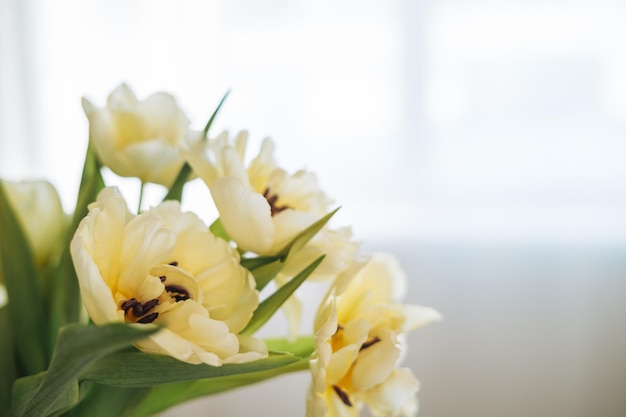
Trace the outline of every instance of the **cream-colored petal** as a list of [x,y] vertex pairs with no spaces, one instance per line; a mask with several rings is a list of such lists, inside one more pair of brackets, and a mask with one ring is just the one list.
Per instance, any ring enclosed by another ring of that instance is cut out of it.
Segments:
[[81,297],[84,305],[93,322],[97,324],[103,324],[116,321],[123,321],[123,315],[120,316],[118,307],[107,284],[103,278],[98,267],[94,262],[88,251],[84,247],[83,234],[77,233],[73,239],[70,248],[73,261],[80,287]]
[[251,190],[238,179],[230,177],[223,177],[216,180],[211,190],[215,204],[220,214],[221,223],[230,236],[242,250],[250,251],[261,254],[266,252],[273,244],[275,229],[272,220],[270,207],[263,196]]
[[124,167],[124,171],[119,171],[118,175],[125,176],[135,176],[140,178],[144,182],[149,182],[162,185],[169,187],[173,184],[184,163],[184,160],[177,146],[168,145],[163,143],[163,140],[157,138],[127,145],[123,150],[116,153],[117,162],[120,164],[120,170]]
[[271,139],[265,138],[262,143],[259,154],[250,162],[248,169],[248,175],[252,189],[259,193],[264,193],[269,185],[269,177],[277,165],[273,155],[274,151],[274,145]]
[[360,413],[360,404],[355,402],[355,398],[351,398],[352,406],[348,406],[344,404],[337,394],[330,387],[326,393],[326,399],[328,406],[328,417],[357,417]]
[[405,318],[404,326],[400,330],[403,332],[407,332],[421,327],[434,322],[441,321],[443,318],[441,314],[436,310],[430,307],[426,307],[415,305],[404,305],[402,308],[402,313]]
[[162,227],[161,220],[157,214],[149,211],[141,214],[131,220],[125,228],[120,257],[120,268],[121,272],[118,284],[118,290],[128,295],[139,293],[147,280],[153,283],[150,288],[154,290],[149,293],[142,292],[141,296],[149,299],[158,298],[162,289],[157,283],[158,279],[148,274],[151,268],[169,259],[172,250],[176,239],[174,232],[170,229]]
[[268,349],[266,344],[260,339],[251,336],[236,334],[239,341],[240,352],[241,354],[252,353],[260,355],[262,357],[268,357]]
[[364,402],[368,405],[375,417],[399,416],[401,413],[407,417],[415,415],[416,409],[415,395],[419,389],[419,383],[412,373],[410,369],[404,368],[394,369],[386,380],[367,391],[363,395]]
[[[170,265],[162,264],[150,269],[149,274],[157,279],[153,280],[147,279],[143,282],[159,282],[161,291],[169,286],[175,285],[184,288],[189,294],[190,298],[202,304],[202,294],[198,285],[198,284],[192,276],[183,270],[177,267]],[[162,282],[160,277],[164,277]]]
[[380,341],[367,348],[360,351],[359,357],[353,369],[352,382],[355,389],[360,390],[366,390],[384,381],[390,374],[394,368],[400,355],[400,349],[396,346],[394,335],[390,332],[386,332],[379,335]]
[[275,234],[274,241],[269,253],[273,254],[276,253],[289,243],[292,239],[309,226],[320,218],[310,213],[287,209],[277,214],[272,218],[275,229]]
[[307,280],[328,280],[332,279],[349,266],[355,257],[359,247],[359,243],[351,240],[351,232],[349,228],[345,228],[334,230],[324,228],[307,243],[306,245],[287,261],[281,273],[290,276],[295,276],[302,270],[320,256],[325,255],[324,259]]
[[248,132],[244,130],[239,132],[235,137],[233,146],[237,153],[241,161],[244,161],[248,138]]
[[221,173],[214,162],[210,160],[206,154],[207,150],[207,146],[205,142],[194,139],[189,141],[183,146],[181,148],[181,153],[184,158],[192,168],[194,173],[205,182],[205,183],[210,188]]
[[259,296],[258,292],[255,288],[255,283],[254,279],[250,273],[247,273],[248,279],[246,284],[239,295],[237,302],[230,311],[224,309],[226,314],[222,316],[218,314],[219,311],[210,310],[213,315],[214,313],[215,318],[224,321],[232,333],[237,333],[243,330],[249,322],[252,317],[253,313],[259,305]]
[[181,306],[159,316],[157,321],[166,323],[167,328],[194,344],[209,352],[213,352],[219,357],[223,359],[238,353],[239,349],[238,340],[236,335],[232,334],[224,323],[210,318],[208,313],[204,307],[199,303],[190,299],[176,303]]
[[85,248],[89,251],[100,271],[103,278],[112,289],[116,289],[119,276],[119,260],[124,231],[127,223],[131,216],[126,204],[117,188],[111,187],[104,189],[100,192],[96,202],[89,205],[89,215],[80,222],[78,229],[85,239],[89,239],[84,243]]
[[332,354],[331,358],[326,368],[326,385],[333,386],[343,379],[353,365],[359,355],[359,351],[360,345],[352,344],[340,349]]
[[50,182],[42,180],[33,180],[17,182],[0,180],[6,195],[25,234],[35,260],[40,267],[46,264],[53,258],[57,257],[63,248],[58,243],[62,239],[67,223],[59,195],[54,187]]

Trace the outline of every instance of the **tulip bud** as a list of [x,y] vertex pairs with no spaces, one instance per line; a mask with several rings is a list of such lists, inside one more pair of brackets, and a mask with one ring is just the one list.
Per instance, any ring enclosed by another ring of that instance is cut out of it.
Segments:
[[148,182],[171,186],[183,165],[184,161],[179,152],[179,147],[188,134],[189,121],[170,94],[162,93],[153,94],[141,102],[127,85],[123,84],[110,94],[104,107],[98,108],[86,99],[83,99],[83,108],[89,121],[90,138],[100,161],[118,175],[125,177],[137,177],[143,182]]
[[52,184],[46,181],[39,180],[37,181],[26,181],[18,182],[2,181],[6,194],[30,245],[34,257],[38,266],[43,266],[63,249],[61,243],[67,221],[58,193]]

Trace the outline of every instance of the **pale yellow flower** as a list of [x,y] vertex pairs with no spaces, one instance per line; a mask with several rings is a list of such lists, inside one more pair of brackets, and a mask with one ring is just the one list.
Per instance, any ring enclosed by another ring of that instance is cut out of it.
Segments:
[[[267,137],[263,142],[259,153],[248,165],[245,160],[245,153],[247,142],[247,132],[241,132],[230,142],[227,133],[223,133],[216,138],[203,142],[198,141],[185,151],[185,156],[197,175],[208,185],[219,213],[222,224],[230,236],[242,250],[249,251],[262,255],[275,254],[301,231],[325,215],[330,211],[330,202],[319,186],[315,174],[302,170],[291,174],[278,166],[273,155],[274,143]],[[341,235],[349,239],[350,233]]]
[[184,162],[179,149],[188,134],[189,121],[172,96],[166,93],[155,93],[141,102],[127,85],[123,84],[110,94],[105,107],[99,108],[83,97],[83,108],[89,120],[89,129],[91,141],[101,162],[117,174],[124,177],[138,177],[143,182],[150,182],[171,187]]
[[405,333],[440,318],[440,314],[431,308],[399,304],[405,288],[405,275],[394,257],[384,254],[376,254],[371,259],[356,262],[339,276],[318,313],[315,325],[315,352],[310,362],[313,379],[308,399],[307,417],[318,417],[357,416],[363,405],[367,405],[375,416],[413,416],[417,411],[416,393],[419,385],[410,370],[396,367],[402,352],[401,336]]
[[38,266],[42,266],[59,254],[63,248],[61,244],[64,232],[68,222],[57,191],[53,185],[47,181],[37,180],[19,182],[1,181],[9,201],[25,234]]
[[84,305],[92,320],[97,324],[119,321],[139,323],[158,323],[166,328],[136,345],[143,351],[169,355],[189,363],[205,363],[216,366],[226,363],[255,360],[267,356],[266,346],[256,339],[242,337],[237,334],[246,326],[258,304],[258,293],[255,289],[255,282],[249,271],[240,266],[238,253],[224,241],[213,236],[205,225],[194,213],[181,212],[179,202],[169,201],[136,216],[130,213],[124,200],[115,188],[106,188],[100,194],[97,201],[89,206],[89,215],[82,220],[71,244],[71,251],[79,281]]

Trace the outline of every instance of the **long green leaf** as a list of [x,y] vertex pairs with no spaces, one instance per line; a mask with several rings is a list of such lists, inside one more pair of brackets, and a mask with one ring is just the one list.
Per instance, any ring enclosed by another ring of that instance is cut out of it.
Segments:
[[227,90],[227,91],[222,98],[205,126],[203,130],[203,138],[206,138],[211,127],[217,115],[225,101],[229,95],[231,91],[232,90]]
[[[31,399],[23,403],[28,396],[13,397],[13,415],[17,417],[28,416],[48,416],[58,411],[73,406],[78,399],[78,380],[84,371],[96,360],[115,351],[129,346],[135,341],[146,337],[160,329],[155,326],[131,326],[121,323],[116,323],[102,326],[70,324],[60,330],[54,355],[49,368]],[[65,398],[67,401],[59,402],[59,398]]]
[[182,199],[182,195],[184,186],[189,179],[192,170],[189,164],[185,162],[182,167],[177,176],[174,182],[170,187],[166,195],[163,199],[163,201],[170,200],[175,200],[180,202]]
[[252,334],[262,327],[307,278],[317,267],[324,258],[324,254],[314,261],[297,275],[284,285],[276,290],[271,296],[259,304],[246,328],[241,333],[245,335]]
[[9,317],[8,306],[0,307],[0,333],[3,337],[0,337],[0,404],[6,405],[0,409],[0,416],[4,417],[9,408],[11,397],[11,392],[12,386],[17,374],[16,365],[16,359],[13,332]]
[[282,259],[280,255],[274,256],[260,256],[252,258],[242,258],[240,262],[241,266],[242,266],[250,270],[252,270]]
[[217,367],[201,364],[194,365],[179,361],[171,357],[135,352],[120,352],[102,358],[89,368],[82,378],[102,384],[121,386],[140,387],[181,381],[221,377],[231,375],[252,373],[284,366],[297,362],[299,358],[289,355],[271,356],[265,359],[245,363],[227,364]]
[[150,393],[150,388],[146,387],[137,388],[108,386],[95,384],[89,381],[80,382],[80,390],[81,394],[86,393],[85,398],[80,401],[78,405],[65,414],[64,417],[81,417],[85,416],[94,417],[121,417],[131,410]]
[[52,295],[50,318],[50,340],[48,345],[50,350],[55,346],[58,329],[67,323],[74,323],[79,320],[81,308],[80,292],[78,281],[69,250],[70,242],[80,222],[88,214],[88,205],[94,201],[105,185],[100,171],[101,165],[92,146],[89,145],[86,153],[78,196],[71,224],[66,235],[61,260],[56,271]]
[[258,291],[263,290],[268,283],[272,281],[283,268],[286,263],[282,260],[276,260],[276,261],[260,266],[251,270],[256,282],[256,287]]
[[47,361],[46,352],[46,332],[41,289],[39,285],[38,271],[36,267],[32,251],[22,228],[4,190],[4,185],[0,184],[0,247],[1,265],[9,300],[8,307],[19,358],[22,365],[28,374],[33,374],[45,370]]
[[149,395],[139,402],[135,408],[122,415],[124,417],[148,417],[174,406],[193,399],[245,386],[288,373],[302,371],[308,369],[309,359],[298,359],[298,361],[289,365],[249,374],[232,375],[208,379],[190,381],[154,386]]
[[[192,172],[192,170],[189,164],[185,162],[181,168],[174,182],[170,187],[166,195],[163,200],[174,200],[181,201],[184,186],[189,179]],[[230,90],[228,90],[220,101],[203,130],[202,139],[206,140],[208,132],[214,121],[219,111],[224,103],[230,92]]]

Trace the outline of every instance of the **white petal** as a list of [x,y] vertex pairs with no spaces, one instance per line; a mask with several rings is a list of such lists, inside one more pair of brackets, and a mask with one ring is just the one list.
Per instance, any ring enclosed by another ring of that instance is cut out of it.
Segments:
[[[132,294],[148,299],[158,298],[163,287],[158,278],[152,278],[149,272],[152,267],[161,263],[169,258],[175,243],[176,238],[172,229],[164,228],[158,215],[152,212],[146,212],[132,219],[125,228],[120,257],[120,267],[121,273],[118,284],[119,290],[128,295]],[[139,292],[148,288],[143,287],[146,282],[152,283],[150,292]]]
[[210,190],[219,213],[222,224],[230,236],[238,245],[241,249],[261,254],[266,252],[272,244],[275,231],[269,204],[263,196],[251,190],[238,179],[230,177],[223,177],[216,181]]
[[380,341],[365,349],[360,351],[359,357],[355,364],[353,369],[352,380],[353,386],[358,390],[366,390],[384,381],[390,374],[394,368],[400,355],[400,349],[396,346],[393,334],[390,332],[384,332],[379,335]]
[[310,213],[287,209],[277,214],[272,218],[275,228],[275,235],[273,244],[270,253],[276,253],[289,243],[297,235],[320,218]]
[[71,253],[80,287],[81,297],[84,305],[93,322],[97,324],[104,324],[108,322],[123,321],[123,316],[120,316],[118,307],[107,284],[103,278],[98,267],[94,262],[90,254],[84,247],[83,235],[77,233],[74,237],[71,243]]
[[376,417],[396,416],[403,412],[406,417],[416,415],[417,407],[415,395],[419,389],[419,383],[412,373],[410,369],[402,368],[395,369],[386,380],[364,393],[363,398]]
[[433,322],[441,321],[443,319],[441,314],[436,310],[432,308],[414,305],[405,305],[402,306],[405,319],[404,327],[400,331],[407,332],[413,330]]

